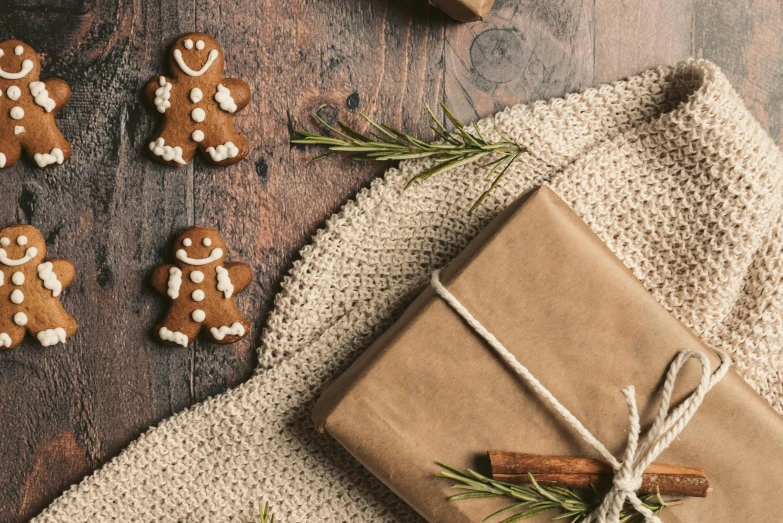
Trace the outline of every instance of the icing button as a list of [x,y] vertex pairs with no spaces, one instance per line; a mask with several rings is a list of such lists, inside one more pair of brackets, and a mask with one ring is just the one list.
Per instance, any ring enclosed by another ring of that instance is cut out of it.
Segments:
[[196,283],[200,283],[204,281],[204,276],[203,272],[196,270],[191,272],[189,276],[192,282]]
[[11,279],[14,285],[21,285],[24,283],[25,279],[24,275],[21,271],[17,271],[15,272],[14,272]]
[[203,322],[206,316],[204,311],[200,309],[197,309],[192,312],[192,319],[197,322],[199,323]]
[[23,109],[18,106],[14,106],[10,111],[10,115],[13,119],[18,120],[22,119],[23,118],[25,113]]
[[196,142],[200,142],[204,139],[204,135],[203,131],[199,130],[195,130],[192,134],[192,139]]
[[15,289],[11,294],[10,298],[13,303],[15,304],[19,304],[23,303],[24,299],[24,294],[19,289]]
[[22,326],[26,325],[28,321],[27,315],[23,312],[18,312],[13,316],[14,321],[17,325]]
[[205,111],[201,108],[195,108],[191,113],[191,117],[195,122],[199,123],[204,121],[206,117]]
[[197,302],[203,301],[205,297],[205,294],[203,290],[197,289],[193,291],[191,295],[193,300]]

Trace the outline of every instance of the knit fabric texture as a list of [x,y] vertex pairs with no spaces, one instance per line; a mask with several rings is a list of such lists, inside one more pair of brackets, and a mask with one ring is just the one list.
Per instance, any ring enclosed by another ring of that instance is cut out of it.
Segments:
[[258,505],[268,500],[282,522],[344,521],[420,521],[419,517],[327,435],[317,433],[309,415],[325,383],[340,374],[400,313],[427,283],[432,271],[447,264],[497,214],[525,191],[545,183],[554,189],[631,270],[660,303],[706,342],[731,354],[737,370],[777,411],[783,413],[783,164],[780,150],[752,117],[719,69],[708,61],[690,61],[550,101],[514,106],[478,123],[482,136],[499,140],[494,124],[511,139],[530,147],[530,152],[513,165],[493,195],[473,215],[467,211],[487,185],[486,170],[473,164],[404,189],[405,182],[430,164],[425,160],[405,162],[361,192],[319,230],[286,277],[262,339],[255,376],[241,386],[168,419],[139,438],[119,456],[67,492],[34,521],[43,522],[258,521]]

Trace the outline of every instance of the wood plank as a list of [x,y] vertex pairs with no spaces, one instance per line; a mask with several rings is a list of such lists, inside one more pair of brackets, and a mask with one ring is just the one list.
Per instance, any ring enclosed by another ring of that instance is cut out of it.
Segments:
[[444,99],[461,121],[472,121],[492,114],[507,106],[560,96],[592,85],[594,76],[593,67],[593,3],[580,0],[567,0],[560,2],[540,2],[536,0],[498,0],[485,23],[463,24],[448,24],[446,38]]
[[750,3],[724,0],[694,0],[695,5],[694,28],[694,51],[697,56],[711,60],[720,66],[751,112],[779,145],[783,147],[783,58],[783,4],[774,0],[761,0]]
[[691,29],[693,16],[692,0],[661,0],[654,2],[648,2],[620,0],[597,0],[595,6],[595,83],[600,84],[625,78],[651,68],[672,64],[688,58],[692,53]]
[[159,252],[173,231],[188,224],[192,197],[190,170],[170,171],[141,157],[142,146],[152,131],[152,119],[139,109],[139,89],[159,67],[163,35],[179,33],[177,12],[164,9],[147,9],[105,1],[85,6],[80,2],[61,2],[46,10],[37,2],[19,1],[5,7],[0,15],[1,39],[14,36],[32,44],[44,58],[44,76],[61,76],[70,84],[74,97],[58,117],[59,126],[74,145],[73,158],[58,168],[40,170],[25,162],[1,173],[0,220],[4,226],[19,221],[36,225],[48,239],[50,255],[70,259],[78,271],[62,302],[79,322],[79,331],[67,344],[44,349],[31,340],[15,350],[0,352],[0,419],[5,420],[0,429],[0,522],[22,521],[39,511],[63,489],[118,452],[154,422],[190,404],[190,355],[185,351],[162,350],[150,340],[149,330],[160,307],[159,300],[144,286],[148,272],[161,261]]

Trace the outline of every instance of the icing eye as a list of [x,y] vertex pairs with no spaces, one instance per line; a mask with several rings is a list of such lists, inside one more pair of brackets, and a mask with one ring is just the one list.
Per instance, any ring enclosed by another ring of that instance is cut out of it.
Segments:
[[4,52],[1,48],[0,50],[0,56],[1,58],[4,54]]
[[185,48],[188,49],[192,49],[193,47],[193,41],[190,39],[186,39],[184,43]]
[[23,54],[24,50],[24,48],[20,45],[18,46],[16,46],[14,50],[15,54],[15,55],[19,56]]
[[189,238],[185,238],[182,243],[186,247],[190,247],[192,244],[192,240]]
[[210,238],[206,237],[202,240],[202,243],[203,245],[208,247],[212,244],[212,240]]
[[0,244],[3,246],[7,246],[11,243],[10,242],[9,238],[5,237],[1,237],[3,238],[0,238]]
[[202,40],[198,40],[196,43],[196,49],[201,50],[203,50],[205,46],[205,44]]
[[18,245],[23,246],[27,244],[28,243],[28,239],[26,236],[22,235],[20,235],[17,239],[17,241]]

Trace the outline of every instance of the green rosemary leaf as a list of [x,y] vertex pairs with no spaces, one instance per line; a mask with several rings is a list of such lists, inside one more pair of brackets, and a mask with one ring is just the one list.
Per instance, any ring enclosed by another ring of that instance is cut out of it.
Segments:
[[511,505],[503,508],[491,514],[482,520],[483,523],[505,512],[523,507],[529,503],[526,502]]
[[552,510],[555,507],[541,506],[543,507],[532,508],[503,520],[499,523],[512,523],[526,519],[528,519]]
[[457,159],[446,162],[424,171],[415,176],[406,184],[405,189],[409,188],[414,183],[442,173],[474,162],[490,153],[477,153],[460,159]]
[[493,497],[497,497],[501,495],[499,494],[488,492],[471,492],[473,493],[468,493],[456,495],[452,496],[448,498],[450,501],[466,499],[482,498]]

